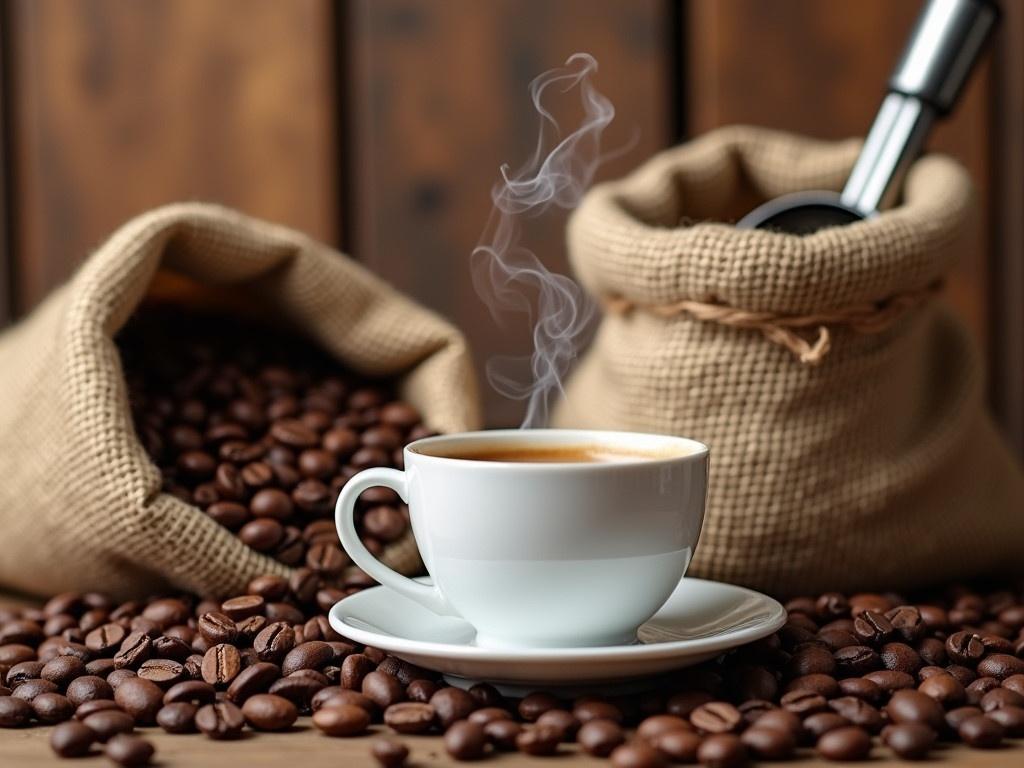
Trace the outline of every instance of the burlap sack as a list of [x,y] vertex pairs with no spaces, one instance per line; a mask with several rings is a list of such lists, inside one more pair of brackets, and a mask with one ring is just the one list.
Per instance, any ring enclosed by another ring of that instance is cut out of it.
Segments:
[[972,207],[969,181],[964,169],[948,158],[929,155],[915,164],[907,180],[902,204],[874,219],[801,237],[772,232],[739,230],[729,224],[766,198],[802,189],[840,188],[860,147],[857,142],[826,143],[752,128],[729,128],[662,153],[621,181],[595,186],[571,219],[568,236],[572,267],[589,290],[604,301],[607,310],[595,342],[567,387],[567,398],[556,415],[556,424],[682,434],[706,441],[711,446],[711,480],[708,515],[691,573],[786,594],[830,589],[897,588],[1020,567],[1024,545],[1024,481],[1019,467],[997,436],[983,408],[982,364],[967,331],[932,291],[962,249]]
[[[0,585],[39,595],[94,588],[125,597],[171,586],[206,595],[237,593],[255,574],[289,572],[289,568],[253,551],[197,509],[161,491],[160,475],[136,439],[114,336],[144,298],[159,268],[247,296],[269,316],[279,316],[302,329],[349,367],[369,376],[399,377],[399,394],[421,410],[429,426],[442,431],[469,429],[478,424],[476,392],[467,347],[460,333],[439,317],[408,300],[349,259],[299,233],[211,205],[187,204],[163,207],[128,222],[82,265],[75,275],[22,322],[0,337],[0,525],[5,540],[0,550]],[[411,538],[386,551],[384,559],[409,570],[419,563]],[[173,327],[164,339],[153,339],[154,344],[174,344]]]

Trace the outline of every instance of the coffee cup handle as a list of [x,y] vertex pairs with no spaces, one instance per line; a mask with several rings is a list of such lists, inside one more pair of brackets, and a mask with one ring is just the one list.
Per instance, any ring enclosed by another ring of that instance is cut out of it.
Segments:
[[448,603],[436,586],[421,584],[397,572],[378,560],[363,544],[356,531],[354,516],[356,501],[361,493],[371,487],[382,486],[396,491],[403,500],[407,502],[406,476],[404,472],[389,468],[378,467],[364,470],[351,477],[342,489],[337,501],[335,513],[337,530],[343,548],[360,568],[382,585],[422,605],[437,614],[455,616],[459,615]]

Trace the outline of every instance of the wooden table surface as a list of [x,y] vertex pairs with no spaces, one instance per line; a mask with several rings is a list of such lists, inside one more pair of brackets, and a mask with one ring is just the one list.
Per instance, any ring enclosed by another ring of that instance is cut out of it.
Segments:
[[[390,733],[385,726],[374,726],[369,735],[352,738],[329,738],[318,732],[307,718],[301,718],[295,727],[288,733],[260,734],[247,731],[244,738],[233,742],[215,742],[201,735],[168,735],[156,727],[137,730],[153,742],[157,751],[154,765],[163,768],[215,766],[222,768],[342,768],[376,765],[368,751],[375,734]],[[61,760],[54,755],[48,745],[49,727],[18,730],[0,730],[0,766],[18,768],[25,766],[53,768],[108,763],[104,760]],[[969,768],[1020,768],[1024,763],[1024,741],[1018,741],[1000,750],[971,750],[961,746],[937,749],[925,764]],[[507,766],[532,766],[540,768],[547,764],[565,768],[569,766],[611,766],[608,761],[589,757],[565,744],[559,756],[552,758],[532,758],[517,754],[497,754],[485,761]],[[398,738],[412,750],[407,766],[462,766],[446,755],[440,737],[405,737]],[[876,747],[869,762],[860,764],[876,768],[911,765],[906,762],[892,759],[886,747]],[[818,759],[808,749],[794,765],[807,768],[842,765]]]

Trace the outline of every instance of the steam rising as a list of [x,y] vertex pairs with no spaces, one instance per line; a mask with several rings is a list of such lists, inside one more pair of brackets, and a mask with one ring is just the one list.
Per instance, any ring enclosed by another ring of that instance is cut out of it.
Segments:
[[[480,243],[472,253],[473,284],[499,324],[505,312],[524,313],[533,325],[533,353],[529,358],[494,357],[486,365],[488,383],[504,396],[528,401],[522,428],[545,426],[553,398],[563,393],[562,380],[584,340],[597,307],[573,279],[548,271],[534,253],[521,243],[520,217],[540,217],[552,204],[563,209],[575,208],[602,161],[599,137],[615,115],[611,102],[594,88],[590,79],[598,64],[590,54],[576,53],[562,67],[541,74],[530,85],[531,100],[540,118],[539,134],[532,158],[514,174],[507,164],[501,167],[501,179],[491,191],[494,208]],[[546,96],[571,93],[576,88],[584,116],[581,125],[563,139],[558,125],[545,103]],[[535,294],[536,313],[529,297]]]

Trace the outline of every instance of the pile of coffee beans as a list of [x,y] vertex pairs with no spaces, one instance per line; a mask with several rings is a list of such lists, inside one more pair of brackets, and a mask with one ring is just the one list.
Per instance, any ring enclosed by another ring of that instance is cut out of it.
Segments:
[[464,690],[445,685],[435,674],[339,636],[324,614],[343,592],[304,566],[289,580],[269,575],[252,580],[246,594],[217,602],[173,595],[117,605],[100,594],[60,594],[40,609],[0,611],[0,728],[54,724],[49,743],[59,756],[89,755],[101,744],[109,758],[120,765],[145,765],[153,755],[152,746],[134,730],[155,725],[172,734],[201,732],[211,739],[231,740],[248,730],[286,731],[304,714],[325,736],[349,738],[386,730],[393,735],[374,739],[367,748],[384,768],[402,766],[410,751],[400,740],[404,734],[438,734],[450,756],[471,761],[508,750],[544,758],[567,750],[568,743],[619,768],[657,768],[672,763],[698,763],[716,768],[795,758],[811,749],[825,759],[851,761],[884,755],[920,760],[942,741],[958,741],[983,750],[1024,735],[1024,594],[1019,588],[981,592],[959,587],[912,601],[895,594],[826,595],[789,601],[789,620],[777,634],[661,680],[651,693],[619,697],[588,696],[569,701],[541,691],[513,701],[486,683]]
[[[325,577],[339,579],[351,561],[339,546],[331,516],[340,488],[359,470],[374,466],[402,467],[402,448],[409,442],[429,434],[415,408],[396,399],[389,385],[359,378],[341,369],[338,362],[299,335],[223,316],[150,310],[133,319],[118,337],[137,434],[164,478],[164,490],[199,508],[250,546],[290,566],[306,565]],[[409,513],[394,491],[379,486],[361,494],[356,525],[367,548],[375,554],[407,534]],[[158,344],[169,326],[174,328],[174,345]],[[366,576],[355,571],[354,582],[363,584]]]

